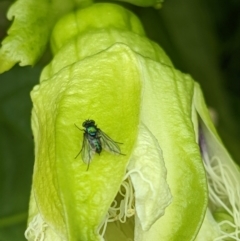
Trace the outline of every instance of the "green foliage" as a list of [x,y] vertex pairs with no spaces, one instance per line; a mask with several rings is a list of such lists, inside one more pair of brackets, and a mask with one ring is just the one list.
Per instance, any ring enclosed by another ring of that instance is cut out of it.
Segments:
[[37,83],[40,70],[41,69],[37,67],[33,69],[16,67],[11,71],[0,76],[1,87],[0,90],[0,208],[0,240],[5,241],[18,241],[25,240],[23,234],[26,227],[26,223],[31,181],[32,171],[34,158],[33,155],[33,142],[30,125],[31,105],[30,97],[29,93],[33,86]]

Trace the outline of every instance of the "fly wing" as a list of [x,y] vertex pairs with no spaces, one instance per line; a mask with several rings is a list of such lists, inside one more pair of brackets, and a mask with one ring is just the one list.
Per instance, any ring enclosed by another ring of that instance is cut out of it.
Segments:
[[88,165],[87,170],[89,169],[89,166],[92,159],[94,153],[92,149],[88,140],[88,135],[89,134],[85,133],[83,135],[83,142],[81,152],[80,150],[83,162],[87,164]]
[[105,149],[105,150],[114,154],[118,154],[125,155],[123,154],[122,154],[119,146],[118,145],[118,144],[122,144],[117,142],[116,142],[109,137],[109,136],[99,129],[98,132],[100,139],[103,149]]

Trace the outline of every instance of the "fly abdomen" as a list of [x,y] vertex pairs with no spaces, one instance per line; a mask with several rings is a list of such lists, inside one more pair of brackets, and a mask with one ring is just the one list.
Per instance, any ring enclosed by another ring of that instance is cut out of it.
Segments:
[[100,154],[102,150],[101,141],[100,143],[100,138],[98,137],[89,135],[88,140],[88,141],[90,145],[92,150],[97,153]]

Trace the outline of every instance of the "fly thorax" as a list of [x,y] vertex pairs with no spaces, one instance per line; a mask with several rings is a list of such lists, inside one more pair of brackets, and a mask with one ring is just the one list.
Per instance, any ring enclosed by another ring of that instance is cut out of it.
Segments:
[[88,127],[87,129],[87,133],[92,136],[96,136],[97,132],[97,129],[94,127]]

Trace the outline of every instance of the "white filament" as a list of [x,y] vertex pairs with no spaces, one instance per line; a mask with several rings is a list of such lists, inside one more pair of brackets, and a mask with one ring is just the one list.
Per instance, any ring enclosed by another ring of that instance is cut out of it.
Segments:
[[124,179],[121,185],[118,193],[121,197],[122,198],[119,203],[115,200],[112,203],[108,211],[108,212],[99,228],[98,227],[98,232],[103,239],[107,226],[107,223],[116,221],[120,221],[121,223],[125,223],[127,219],[135,214],[134,192],[131,180],[129,178],[130,173],[128,173],[124,178]]
[[[233,240],[240,241],[240,186],[239,184],[240,182],[232,171],[227,165],[222,163],[219,157],[215,156],[209,158],[207,151],[208,150],[204,150],[204,155],[203,153],[204,161],[204,165],[207,173],[209,194],[210,205],[216,208],[221,208],[233,218],[232,222],[228,220],[221,221],[218,225],[221,231],[221,235],[213,240],[218,241],[227,239],[231,238]],[[228,225],[228,226],[233,228],[234,231],[230,232],[225,231],[223,227],[224,225]]]
[[[134,197],[134,192],[133,188],[132,183],[129,178],[129,175],[133,172],[129,173],[125,176],[118,192],[122,199],[121,199],[119,203],[115,200],[112,203],[105,218],[102,223],[98,229],[98,231],[103,241],[104,239],[103,237],[106,231],[107,225],[109,222],[120,221],[121,223],[125,223],[127,219],[135,214]],[[48,226],[41,217],[40,214],[37,214],[28,225],[28,226],[25,232],[25,236],[28,241],[44,241],[46,228],[48,227]],[[151,184],[150,182],[149,185]]]
[[37,214],[32,220],[29,224],[24,234],[26,239],[30,241],[44,241],[45,233],[45,231],[47,227],[47,225],[41,217],[40,214]]

